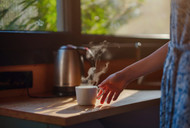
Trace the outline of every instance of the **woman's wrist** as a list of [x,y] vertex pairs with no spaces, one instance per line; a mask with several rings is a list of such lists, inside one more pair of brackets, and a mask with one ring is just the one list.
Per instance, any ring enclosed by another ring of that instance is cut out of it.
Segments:
[[117,74],[120,79],[120,80],[123,84],[127,85],[131,82],[133,81],[133,76],[134,74],[130,71],[130,67],[129,69],[128,67],[124,69],[119,71],[118,72]]

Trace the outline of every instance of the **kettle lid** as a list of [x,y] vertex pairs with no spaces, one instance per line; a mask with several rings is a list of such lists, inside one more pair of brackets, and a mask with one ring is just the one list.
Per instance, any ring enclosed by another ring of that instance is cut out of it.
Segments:
[[60,47],[60,50],[72,50],[77,49],[77,47],[73,45],[64,45]]

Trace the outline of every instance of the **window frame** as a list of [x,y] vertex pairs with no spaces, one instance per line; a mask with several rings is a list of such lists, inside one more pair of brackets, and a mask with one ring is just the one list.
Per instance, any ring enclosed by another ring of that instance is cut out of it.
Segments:
[[0,66],[15,65],[41,64],[42,63],[53,63],[55,54],[58,48],[62,45],[70,44],[77,45],[85,45],[92,41],[96,43],[106,40],[110,42],[115,42],[126,45],[125,44],[138,42],[145,43],[154,43],[156,46],[161,44],[161,45],[169,41],[169,37],[164,36],[160,35],[137,35],[125,37],[113,36],[109,35],[91,35],[81,34],[81,19],[80,0],[58,0],[59,2],[62,1],[61,3],[62,9],[60,14],[64,15],[61,20],[61,21],[65,22],[61,25],[65,28],[65,32],[38,32],[32,31],[34,32],[22,31],[0,31],[0,61]]

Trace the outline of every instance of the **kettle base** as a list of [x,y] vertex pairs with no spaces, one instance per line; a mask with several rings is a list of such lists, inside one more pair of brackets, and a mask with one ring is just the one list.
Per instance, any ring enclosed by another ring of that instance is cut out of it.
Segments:
[[59,97],[70,96],[75,96],[76,95],[75,91],[75,87],[54,87],[54,94]]

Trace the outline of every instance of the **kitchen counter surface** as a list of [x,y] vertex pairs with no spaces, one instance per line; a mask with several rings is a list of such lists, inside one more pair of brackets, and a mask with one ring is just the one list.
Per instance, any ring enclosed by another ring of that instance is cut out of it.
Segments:
[[0,115],[5,116],[34,121],[63,126],[67,126],[89,121],[103,118],[131,111],[136,110],[147,107],[157,105],[159,105],[160,99],[161,94],[160,91],[144,90],[124,90],[119,97],[117,101],[112,102],[111,104],[106,104],[105,102],[102,106],[97,99],[97,101],[95,106],[81,106],[77,105],[77,102],[75,97],[68,97],[46,98],[38,98],[20,97],[16,97],[8,99],[8,98],[4,99],[0,99]]

